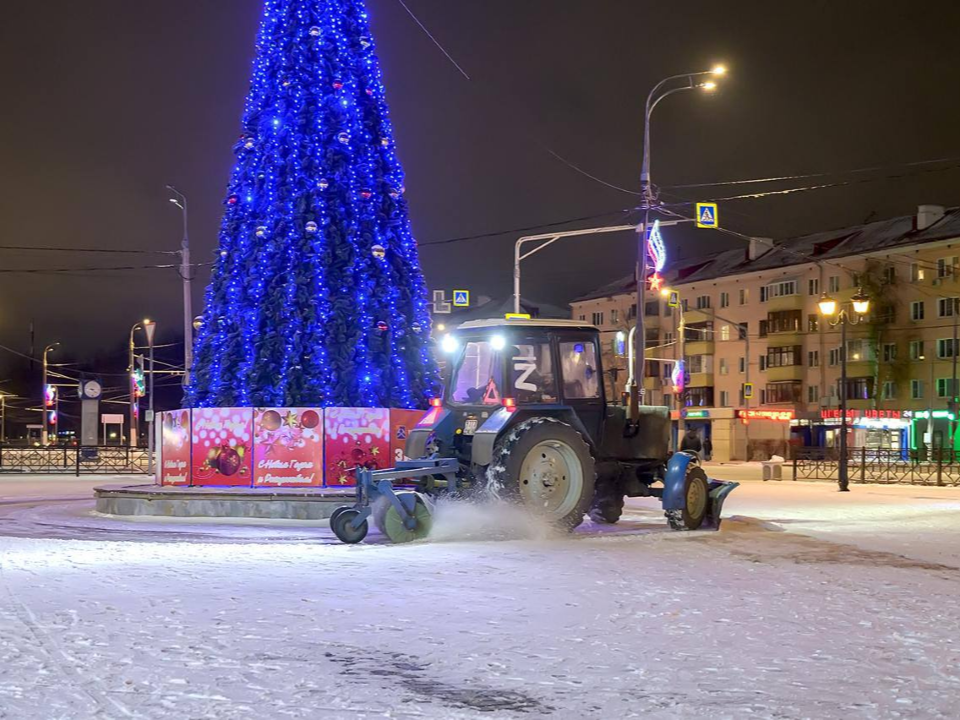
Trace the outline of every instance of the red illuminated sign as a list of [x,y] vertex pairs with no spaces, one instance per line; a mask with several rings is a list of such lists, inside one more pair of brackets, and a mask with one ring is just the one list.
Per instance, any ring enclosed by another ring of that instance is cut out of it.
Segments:
[[[889,419],[898,420],[903,419],[903,411],[899,410],[887,410],[867,409],[863,410],[853,409],[848,409],[846,414],[847,420],[854,420],[862,418],[873,419]],[[842,417],[840,409],[823,409],[820,414],[822,419],[827,420],[834,419],[838,420]]]
[[738,410],[738,416],[745,422],[752,420],[769,420],[783,422],[788,422],[796,418],[795,411],[791,410],[785,410],[781,411],[773,410]]

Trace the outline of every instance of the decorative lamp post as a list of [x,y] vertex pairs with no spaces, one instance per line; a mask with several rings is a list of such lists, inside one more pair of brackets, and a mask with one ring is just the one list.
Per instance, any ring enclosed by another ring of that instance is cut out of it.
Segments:
[[644,367],[645,345],[644,307],[648,273],[648,255],[654,229],[650,223],[650,214],[657,200],[651,176],[651,117],[654,110],[661,101],[671,95],[688,90],[699,89],[710,92],[718,88],[715,79],[726,74],[726,67],[717,64],[712,70],[670,76],[659,82],[649,93],[645,104],[643,157],[641,175],[641,200],[644,213],[644,221],[639,232],[636,271],[637,297],[637,311],[636,315],[634,384],[631,388],[631,414],[639,402],[639,385],[642,381]]
[[156,323],[151,320],[147,319],[143,321],[142,325],[147,337],[149,349],[149,408],[147,413],[148,433],[148,474],[152,475],[154,472],[154,456],[155,446],[154,419],[155,398],[154,385],[155,368],[154,359],[154,343],[156,328]]
[[192,306],[192,285],[190,247],[188,227],[188,205],[186,196],[172,185],[167,185],[167,189],[174,195],[168,200],[182,211],[183,227],[183,238],[180,251],[181,261],[180,273],[183,286],[184,349],[184,367],[183,387],[187,387],[189,384],[193,361],[193,330],[196,329]]
[[43,397],[43,423],[41,437],[41,446],[46,447],[49,441],[48,430],[49,421],[56,418],[56,410],[52,411],[54,414],[52,419],[50,407],[53,407],[54,401],[50,399],[49,395],[48,376],[48,354],[60,346],[59,342],[45,346],[43,353],[42,389]]
[[820,312],[829,322],[832,327],[841,326],[841,346],[840,350],[841,360],[840,403],[841,426],[838,471],[839,492],[849,492],[847,445],[847,325],[858,325],[869,311],[870,301],[861,288],[849,302],[839,302],[824,293],[818,304]]

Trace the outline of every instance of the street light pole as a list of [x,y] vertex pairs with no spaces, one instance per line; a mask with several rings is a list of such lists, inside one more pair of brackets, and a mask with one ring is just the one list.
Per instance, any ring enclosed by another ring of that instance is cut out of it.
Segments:
[[42,375],[42,396],[43,420],[41,438],[41,445],[46,448],[49,439],[48,432],[49,411],[47,409],[47,402],[46,398],[48,383],[48,354],[58,347],[61,343],[57,342],[46,346],[43,352]]
[[[833,328],[840,324],[841,332],[840,358],[841,362],[840,399],[841,428],[838,467],[839,492],[849,492],[847,444],[847,325],[858,325],[869,311],[870,301],[861,288],[849,303],[839,303],[826,294],[822,295],[818,305],[821,313],[828,318],[837,317],[829,322]],[[852,318],[847,306],[851,306],[856,319]]]
[[5,404],[6,398],[4,394],[0,394],[0,445],[4,444],[6,440],[5,429],[5,419],[6,415]]
[[137,392],[137,385],[135,375],[136,368],[135,363],[135,341],[134,337],[136,330],[142,329],[142,325],[138,321],[131,329],[129,337],[129,363],[128,367],[130,390],[130,430],[129,447],[136,447],[138,443],[139,425],[139,412]]
[[148,417],[148,475],[154,474],[154,463],[155,437],[154,428],[155,416],[154,411],[155,403],[154,380],[155,371],[154,356],[154,343],[156,327],[156,323],[150,320],[143,321],[143,328],[146,333],[149,347],[149,393],[150,397],[149,402]]
[[[647,277],[647,238],[650,226],[650,216],[657,200],[654,190],[651,173],[651,116],[657,105],[665,98],[676,93],[699,88],[709,91],[716,89],[716,83],[712,81],[702,81],[705,76],[720,76],[726,73],[725,67],[719,65],[708,71],[682,74],[670,76],[659,82],[649,93],[645,104],[643,153],[641,173],[641,198],[644,220],[638,231],[638,243],[636,269],[636,281],[637,311],[636,315],[634,384],[631,388],[631,415],[640,403],[639,387],[642,382],[645,359],[645,301]],[[681,80],[686,81],[684,85],[667,89],[670,84]]]
[[184,366],[183,387],[189,385],[193,361],[193,326],[194,318],[192,308],[192,288],[191,265],[188,225],[188,205],[186,196],[171,185],[167,185],[167,189],[176,196],[169,201],[182,210],[183,222],[183,238],[180,251],[181,259],[181,266],[180,273],[183,284],[183,302],[184,350]]

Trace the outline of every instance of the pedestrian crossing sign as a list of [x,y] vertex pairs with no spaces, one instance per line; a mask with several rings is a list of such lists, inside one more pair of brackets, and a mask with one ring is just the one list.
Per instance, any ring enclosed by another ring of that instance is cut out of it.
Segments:
[[454,301],[453,303],[455,307],[470,307],[470,292],[467,290],[454,290]]
[[718,207],[716,203],[699,203],[696,205],[697,217],[697,228],[704,228],[715,229],[719,228],[718,215]]
[[754,383],[743,383],[743,395],[744,399],[752,399],[754,396]]

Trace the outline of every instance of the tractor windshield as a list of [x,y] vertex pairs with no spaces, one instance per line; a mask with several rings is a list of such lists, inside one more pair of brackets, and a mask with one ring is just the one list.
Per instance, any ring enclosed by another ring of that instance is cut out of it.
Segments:
[[451,400],[455,403],[473,405],[498,405],[502,402],[503,368],[503,358],[502,351],[494,350],[489,341],[472,341],[466,343],[462,357],[455,370],[451,386]]

